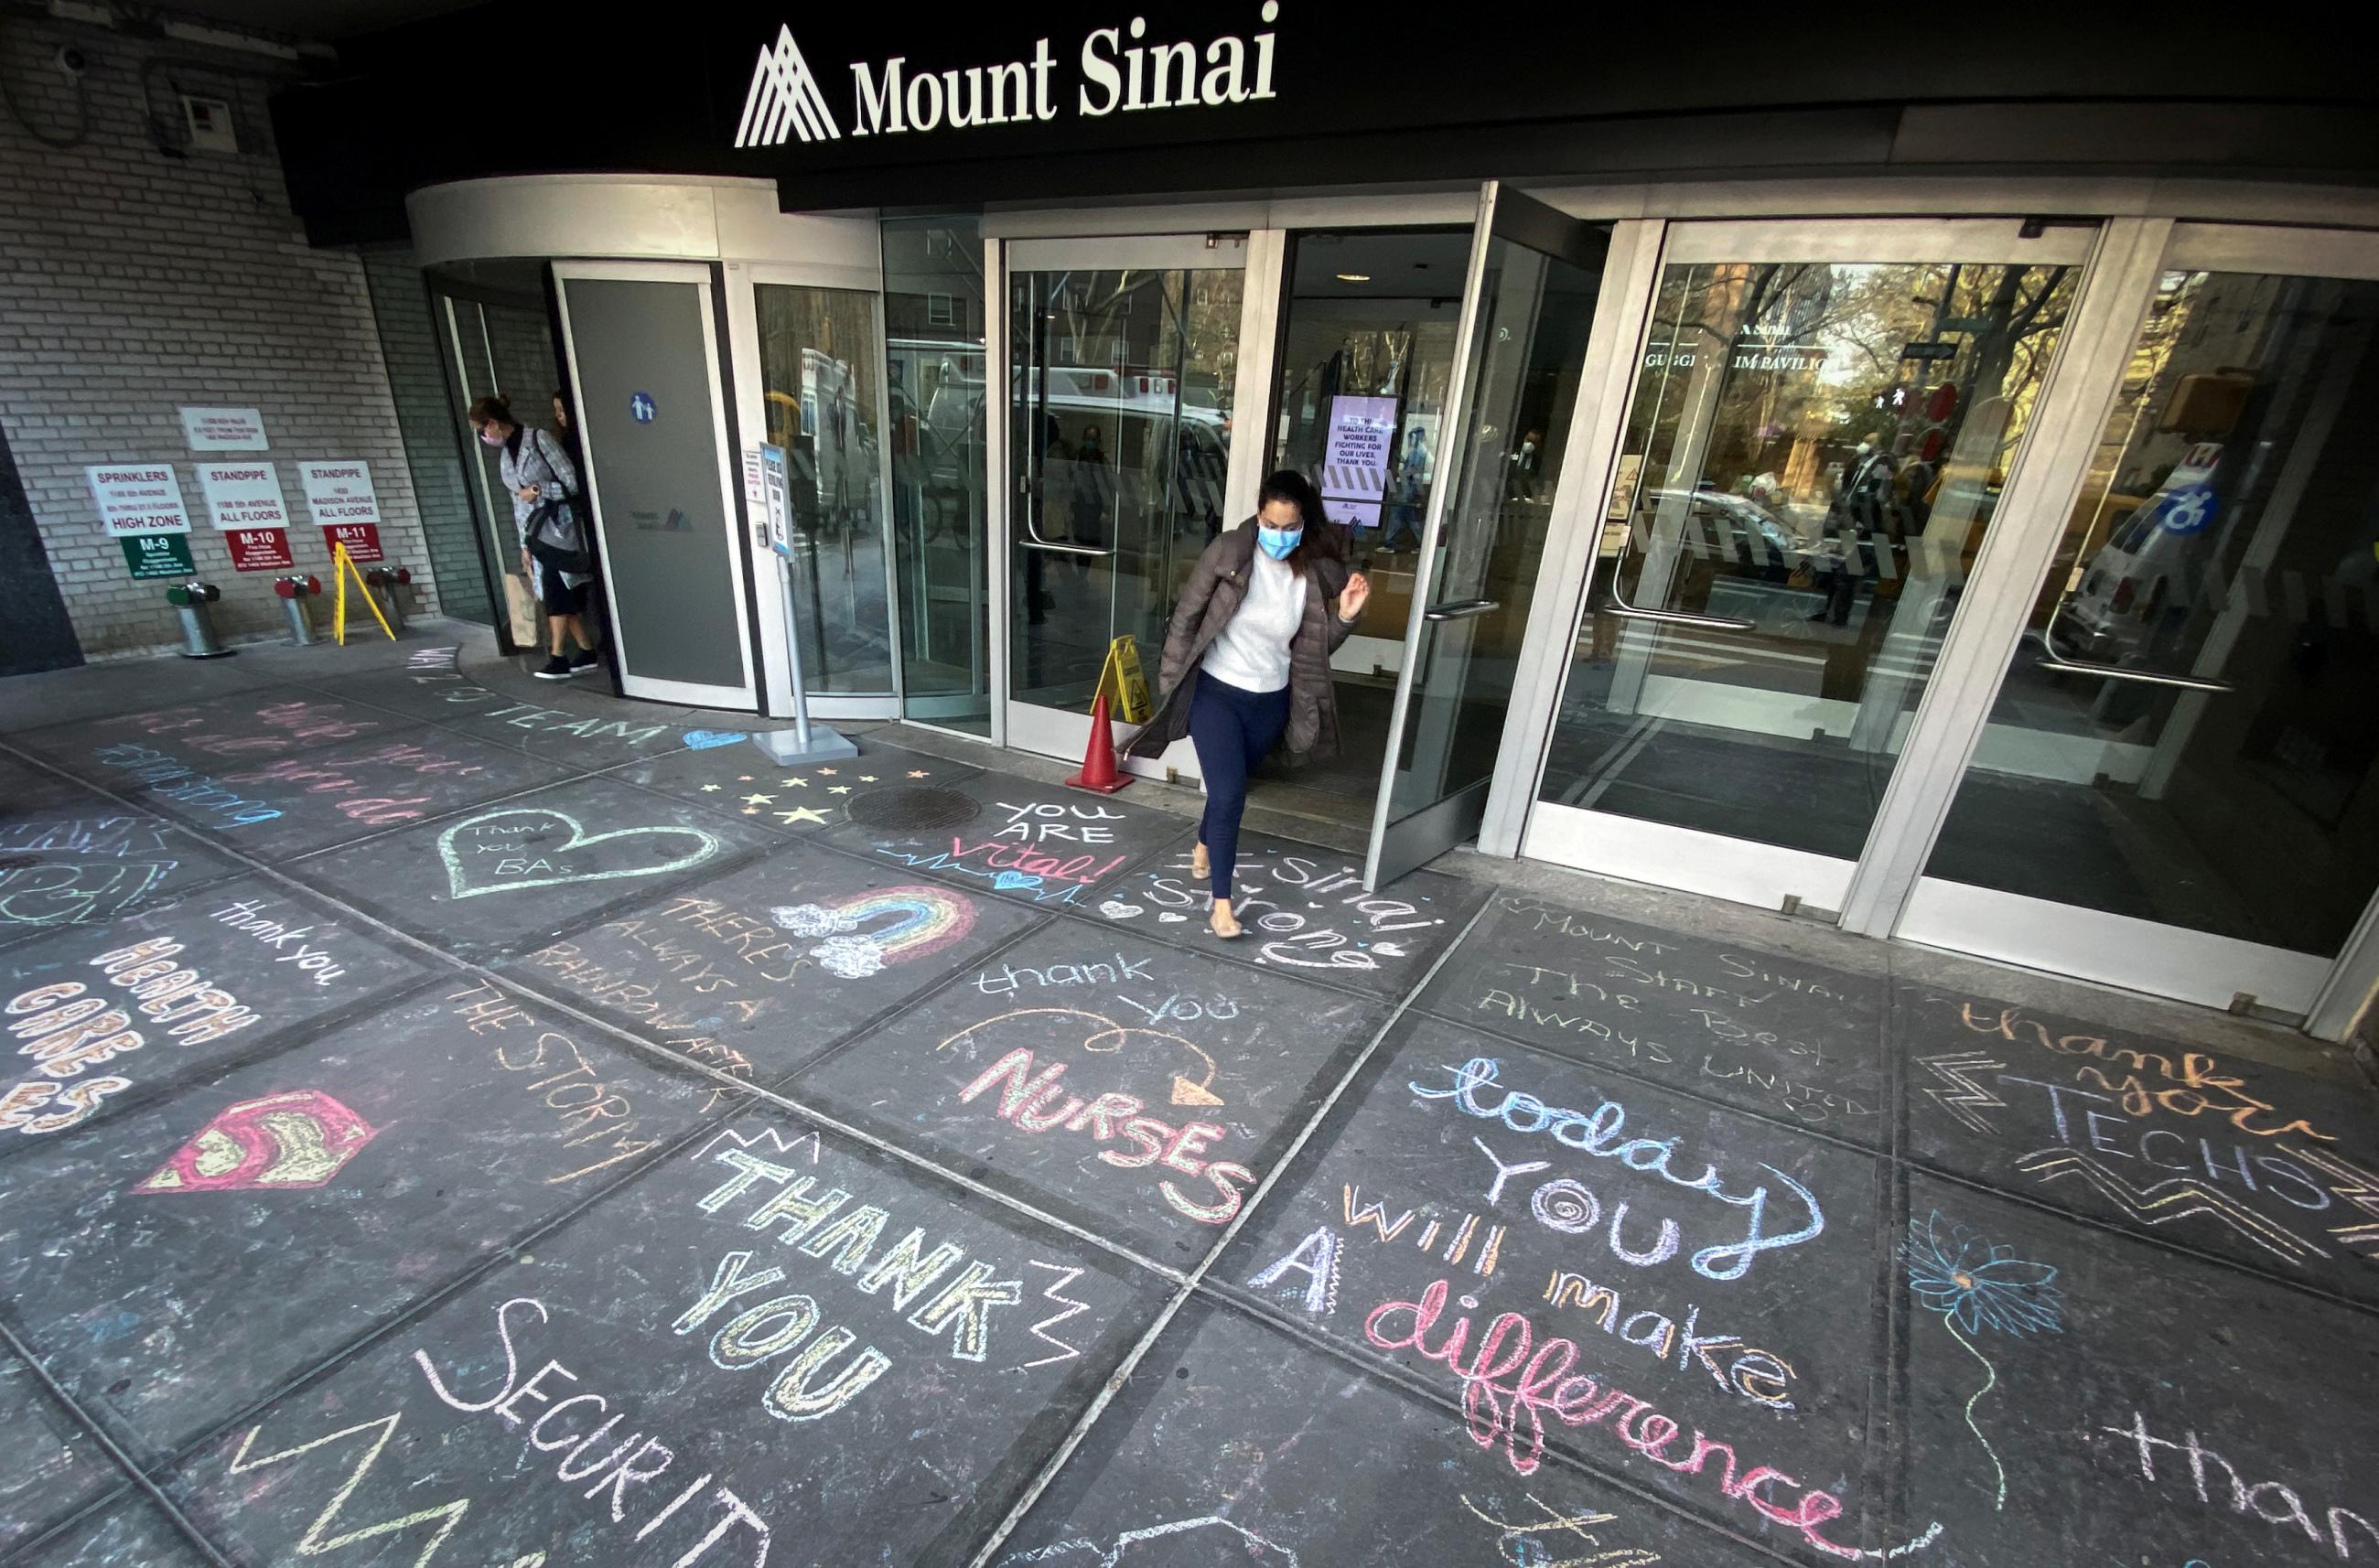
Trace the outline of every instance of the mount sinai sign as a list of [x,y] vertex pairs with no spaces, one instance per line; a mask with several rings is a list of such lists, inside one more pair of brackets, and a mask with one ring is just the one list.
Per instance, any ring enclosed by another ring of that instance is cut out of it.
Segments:
[[[1258,14],[1265,30],[1176,42],[1150,41],[1144,18],[1091,30],[1082,38],[1070,76],[1061,79],[1050,39],[1035,39],[1029,56],[997,64],[912,72],[906,56],[849,63],[848,122],[852,138],[1050,121],[1068,112],[1085,120],[1153,110],[1212,109],[1273,99],[1278,0],[1266,0]],[[842,139],[844,121],[787,26],[780,26],[776,42],[760,51],[734,140],[737,149],[782,146],[795,138],[805,143]]]

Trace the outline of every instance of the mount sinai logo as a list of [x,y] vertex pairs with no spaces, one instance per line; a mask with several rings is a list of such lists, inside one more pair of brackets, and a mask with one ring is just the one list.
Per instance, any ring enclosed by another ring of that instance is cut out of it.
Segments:
[[781,27],[774,46],[761,49],[734,144],[737,149],[782,145],[794,134],[803,142],[840,139],[841,132],[817,82],[787,25]]
[[[1214,108],[1273,100],[1278,0],[1264,0],[1258,12],[1264,30],[1175,42],[1149,42],[1147,19],[1134,16],[1127,26],[1093,29],[1081,40],[1073,111],[1083,119],[1151,110]],[[1051,40],[1035,39],[1029,57],[996,64],[911,72],[906,56],[852,63],[851,137],[1051,121],[1061,113]],[[797,137],[803,144],[841,139],[844,130],[788,25],[781,25],[774,43],[760,49],[733,144],[737,150],[783,146]]]

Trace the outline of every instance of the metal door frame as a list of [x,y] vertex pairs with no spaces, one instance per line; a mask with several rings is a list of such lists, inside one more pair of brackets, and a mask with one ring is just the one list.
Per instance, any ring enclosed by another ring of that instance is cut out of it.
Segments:
[[[1068,269],[1225,270],[1245,274],[1234,387],[1234,411],[1267,407],[1285,247],[1280,230],[1223,234],[1087,235],[1075,237],[986,238],[986,276],[996,278],[996,292],[986,303],[986,450],[993,593],[993,742],[1068,761],[1081,759],[1091,736],[1089,717],[1014,697],[1011,654],[1013,535],[1018,524],[1010,450],[1014,404],[1009,320],[1015,275]],[[1243,505],[1251,513],[1270,445],[1254,430],[1254,440],[1234,440],[1226,468],[1226,517]],[[1196,778],[1195,751],[1185,738],[1153,759],[1122,758],[1126,771],[1157,778]]]
[[[757,317],[757,288],[762,285],[805,287],[864,295],[873,301],[871,309],[880,483],[884,499],[880,525],[887,578],[888,633],[890,642],[890,692],[846,694],[806,694],[810,716],[828,719],[900,718],[904,690],[891,477],[887,320],[880,262],[874,270],[830,263],[727,262],[724,297],[740,427],[752,449],[760,445],[767,427]],[[755,609],[762,634],[762,675],[767,714],[776,717],[792,716],[788,645],[794,629],[787,621],[778,566],[768,556],[758,503],[746,496],[751,512],[751,547],[759,589]]]
[[[1509,240],[1553,261],[1576,264],[1572,242],[1580,231],[1600,226],[1571,216],[1499,180],[1480,186],[1453,349],[1435,474],[1416,560],[1411,599],[1366,850],[1363,886],[1375,889],[1390,859],[1398,863],[1390,879],[1472,837],[1474,802],[1482,821],[1507,789],[1503,768],[1514,757],[1528,726],[1512,719],[1541,687],[1531,680],[1530,640],[1538,633],[1548,578],[1545,561],[1540,560],[1495,763],[1486,777],[1395,820],[1395,789],[1415,685],[1425,677],[1422,637],[1429,622],[1451,618],[1433,603],[1447,509],[1455,503],[1469,459],[1476,374],[1485,361],[1479,332],[1487,260],[1497,239]],[[1559,532],[1577,480],[1566,446],[1549,515],[1547,557],[1560,553]],[[1613,257],[1606,246],[1597,310],[1609,301]],[[1600,314],[1589,326],[1584,370],[1604,332]],[[1583,378],[1571,428],[1575,432],[1589,401]]]
[[2209,271],[2379,281],[2379,237],[2355,233],[2157,221],[2110,223],[2108,249],[2127,241],[2131,250],[2105,271],[2105,330],[2112,335],[2089,355],[2089,387],[2075,386],[2069,442],[2076,447],[2062,506],[1994,568],[1989,625],[1974,633],[1979,648],[1963,651],[1975,689],[1943,716],[1926,779],[1905,779],[1910,788],[1940,790],[1939,812],[1905,814],[1899,838],[1871,851],[1843,924],[1858,930],[2212,1007],[2227,1007],[2243,994],[2271,1011],[2301,1018],[2303,1032],[2326,1040],[2344,1040],[2379,983],[2379,888],[2337,955],[2324,957],[2073,905],[1925,876],[1922,872],[1988,717],[2085,478],[2089,452],[2101,439],[2136,338],[2163,274],[2177,271]]
[[[697,289],[723,516],[729,531],[729,577],[744,678],[742,688],[635,675],[630,670],[634,640],[622,634],[608,551],[597,551],[605,587],[605,612],[619,664],[624,695],[724,709],[759,710],[759,673],[755,667],[750,600],[747,596],[748,543],[739,537],[739,465],[728,430],[728,390],[722,379],[711,267],[700,262],[629,262],[555,261],[551,266],[563,335],[566,368],[574,409],[586,408],[566,293],[571,281],[644,282],[692,285]],[[579,431],[587,499],[600,540],[602,502],[591,433],[582,413]]]
[[[1991,218],[1793,218],[1642,222],[1615,235],[1606,290],[1626,289],[1611,340],[1590,344],[1587,384],[1598,393],[1592,407],[1582,392],[1574,447],[1592,462],[1576,491],[1556,500],[1555,535],[1562,542],[1564,581],[1542,619],[1533,616],[1514,704],[1528,724],[1506,728],[1506,754],[1498,766],[1508,791],[1491,799],[1481,848],[1527,855],[1610,875],[1769,907],[1811,911],[1832,918],[1849,907],[1857,873],[1883,843],[1906,837],[1905,816],[1931,809],[1925,831],[1934,831],[1949,802],[1889,790],[1858,862],[1552,802],[1538,799],[1599,560],[1598,544],[1617,476],[1624,426],[1640,379],[1660,278],[1669,264],[1734,260],[1826,260],[1869,263],[1959,261],[2083,265],[2075,303],[1990,529],[1991,539],[2047,525],[2061,531],[2063,515],[2037,500],[2054,469],[2037,453],[2055,414],[2048,398],[2091,378],[2074,367],[2076,333],[2108,296],[2097,284],[2112,224],[2047,228],[2030,235],[2020,220]],[[1946,642],[1895,769],[1895,781],[1938,736],[1926,729],[1928,712],[1954,718],[1938,695],[1951,663]],[[1983,560],[2009,551],[1987,543],[1972,579],[1983,578]],[[1951,632],[1972,619],[1972,585]]]

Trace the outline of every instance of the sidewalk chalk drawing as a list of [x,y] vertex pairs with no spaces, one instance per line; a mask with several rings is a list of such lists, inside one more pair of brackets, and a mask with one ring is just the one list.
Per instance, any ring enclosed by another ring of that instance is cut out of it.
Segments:
[[377,1135],[378,1129],[330,1094],[315,1090],[297,1090],[237,1103],[223,1109],[181,1147],[168,1162],[132,1189],[148,1194],[323,1187]]
[[2006,1474],[1995,1450],[1974,1419],[1974,1406],[1998,1385],[1997,1369],[1970,1337],[1987,1328],[2020,1338],[2031,1333],[2062,1331],[2062,1297],[2054,1285],[2057,1268],[2018,1259],[2008,1247],[1992,1244],[1961,1225],[1946,1225],[1936,1211],[1921,1221],[1910,1220],[1909,1235],[1901,1250],[1913,1297],[1928,1311],[1938,1312],[1950,1334],[1985,1367],[1987,1381],[1966,1401],[1965,1421],[1992,1462],[1997,1480],[1996,1507],[2004,1510]]
[[[772,922],[793,936],[825,938],[808,952],[827,971],[847,979],[865,978],[890,965],[929,956],[964,939],[975,923],[975,911],[964,898],[938,887],[903,885],[832,902],[779,906],[769,911]],[[888,923],[870,924],[892,917]]]
[[[622,878],[659,875],[697,866],[714,856],[724,847],[719,837],[699,828],[676,826],[632,827],[590,835],[574,816],[549,808],[513,808],[477,815],[447,828],[439,836],[438,848],[454,899],[493,893]],[[609,844],[624,844],[641,839],[690,841],[693,848],[672,859],[648,863],[604,864],[594,870],[564,859]],[[541,828],[566,827],[570,839],[557,847],[538,841]],[[468,838],[468,848],[498,856],[492,866],[467,859],[460,844]]]

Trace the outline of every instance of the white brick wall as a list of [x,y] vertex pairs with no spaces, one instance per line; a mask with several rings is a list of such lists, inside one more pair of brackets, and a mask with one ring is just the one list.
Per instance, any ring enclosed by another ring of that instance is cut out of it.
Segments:
[[[310,248],[288,205],[265,107],[274,78],[296,66],[176,40],[139,40],[102,29],[14,18],[0,35],[0,80],[16,113],[0,112],[0,416],[86,657],[177,645],[179,633],[161,581],[135,582],[97,517],[82,469],[99,462],[172,462],[193,520],[190,541],[199,573],[223,589],[213,622],[227,638],[283,626],[268,573],[236,574],[205,513],[195,464],[230,455],[188,452],[176,409],[185,404],[260,408],[293,521],[289,537],[297,567],[328,577],[329,556],[305,509],[297,465],[308,459],[361,459],[371,465],[389,562],[411,566],[425,608],[436,609],[436,592],[361,265],[354,253]],[[233,101],[241,153],[167,156],[151,139],[140,70],[152,53],[171,56],[151,73],[157,113],[180,115],[175,88]],[[68,41],[88,54],[89,138],[78,149],[53,151],[30,135],[19,116],[58,139],[76,127],[75,92],[51,58]]]

